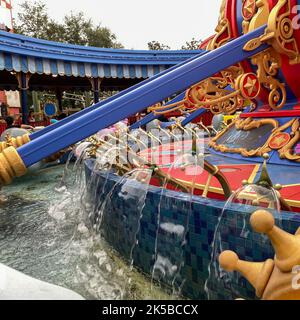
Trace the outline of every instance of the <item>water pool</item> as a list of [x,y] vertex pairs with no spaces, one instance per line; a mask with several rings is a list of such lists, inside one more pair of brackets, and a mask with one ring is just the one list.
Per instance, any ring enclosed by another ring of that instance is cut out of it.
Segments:
[[91,230],[86,222],[80,201],[82,194],[84,179],[78,179],[78,170],[68,169],[64,176],[64,166],[56,166],[31,173],[21,179],[15,180],[13,184],[2,189],[2,197],[7,199],[0,206],[0,262],[26,274],[42,280],[74,290],[87,299],[174,299],[177,298],[167,294],[139,272],[129,267],[100,237]]

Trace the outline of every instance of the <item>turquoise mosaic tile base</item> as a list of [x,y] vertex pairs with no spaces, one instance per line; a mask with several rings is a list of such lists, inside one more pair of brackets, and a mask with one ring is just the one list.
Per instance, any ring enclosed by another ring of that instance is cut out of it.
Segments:
[[[253,261],[263,261],[274,256],[274,252],[268,240],[253,232],[249,232],[246,238],[243,234],[243,230],[251,230],[248,221],[255,208],[248,208],[237,205],[231,205],[224,214],[224,202],[201,198],[162,189],[150,186],[145,191],[147,195],[142,212],[138,212],[135,199],[128,199],[119,196],[121,185],[115,185],[121,180],[118,176],[101,172],[97,172],[92,181],[90,179],[94,162],[89,159],[86,163],[86,178],[89,182],[89,191],[92,199],[98,207],[113,189],[111,201],[106,205],[102,220],[101,231],[107,242],[125,258],[129,260],[133,259],[134,265],[145,273],[152,274],[157,254],[168,258],[171,264],[179,266],[175,277],[166,275],[161,281],[169,285],[173,282],[173,286],[182,286],[181,293],[188,298],[195,299],[206,299],[205,282],[209,276],[208,269],[212,253],[212,245],[216,227],[223,211],[220,227],[221,239],[222,250],[230,249],[236,252],[242,260]],[[254,290],[246,280],[235,275],[234,285],[230,284],[225,281],[209,281],[208,286],[211,299],[235,299],[241,297],[248,299],[255,299]],[[300,215],[287,213],[281,213],[280,218],[277,223],[285,230],[294,234],[300,225]],[[184,239],[175,234],[169,233],[157,227],[163,223],[174,226],[184,226]],[[131,185],[133,195],[135,187],[137,193],[147,186],[134,181]],[[94,221],[98,216],[93,216]]]

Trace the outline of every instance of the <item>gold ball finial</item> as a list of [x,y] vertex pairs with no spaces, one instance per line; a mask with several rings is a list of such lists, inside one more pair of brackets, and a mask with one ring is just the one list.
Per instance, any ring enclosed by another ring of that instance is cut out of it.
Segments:
[[250,185],[249,184],[248,180],[243,180],[242,183],[243,187],[244,186]]
[[284,187],[280,184],[275,184],[274,187],[275,190],[279,191]]
[[265,153],[264,152],[263,157],[265,160],[269,160],[270,157],[268,153]]
[[250,219],[250,223],[254,231],[265,234],[269,233],[274,227],[275,223],[275,219],[271,213],[265,210],[258,210],[252,214]]
[[227,251],[222,252],[219,257],[219,263],[221,267],[225,270],[229,272],[235,271],[238,263],[239,259],[236,253],[232,251],[227,250]]

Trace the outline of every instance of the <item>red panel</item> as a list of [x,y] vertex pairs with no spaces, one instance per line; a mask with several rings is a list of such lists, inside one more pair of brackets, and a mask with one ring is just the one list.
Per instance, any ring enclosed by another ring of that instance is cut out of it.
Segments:
[[194,123],[199,123],[201,120],[202,122],[205,126],[210,126],[212,124],[213,114],[210,112],[206,112],[205,114],[198,117],[191,122]]
[[231,0],[233,1],[228,1],[227,5],[228,7],[226,11],[226,15],[230,22],[232,35],[233,38],[237,38],[239,35],[236,12],[237,8],[237,1],[240,1],[238,0]]
[[[257,164],[242,165],[236,164],[238,165],[219,165],[218,167],[227,179],[229,183],[232,190],[236,190],[240,188],[243,180],[248,180],[251,176]],[[208,179],[209,173],[203,170],[200,174],[198,174],[194,177],[186,175],[184,171],[179,168],[174,168],[170,170],[169,168],[162,168],[162,170],[169,174],[173,177],[177,179],[190,182],[194,178],[196,184],[205,185]],[[210,186],[217,188],[221,188],[221,186],[217,179],[213,176]]]
[[291,110],[289,111],[277,111],[265,112],[261,112],[245,113],[240,115],[241,118],[250,118],[248,117],[257,118],[265,118],[284,117],[296,117],[300,116],[300,110]]
[[0,123],[0,135],[5,131],[7,127],[6,123]]
[[16,107],[9,107],[8,110],[8,114],[12,116],[19,115],[20,113],[20,109]]
[[0,102],[5,103],[7,103],[7,99],[4,91],[0,91]]
[[209,43],[215,36],[216,35],[213,35],[211,36],[202,42],[199,48],[199,49],[206,50],[206,48]]
[[46,126],[50,125],[50,121],[48,120],[44,121],[35,121],[29,122],[29,126],[30,125],[33,127]]

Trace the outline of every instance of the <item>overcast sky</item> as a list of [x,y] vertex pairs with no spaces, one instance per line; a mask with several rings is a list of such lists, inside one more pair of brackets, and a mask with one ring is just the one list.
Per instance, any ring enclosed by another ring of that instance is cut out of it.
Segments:
[[[61,20],[63,16],[71,11],[77,12],[82,11],[96,23],[101,22],[103,26],[109,27],[116,35],[118,39],[126,48],[133,49],[147,49],[147,42],[154,40],[161,42],[168,45],[173,49],[179,49],[185,42],[194,38],[203,40],[212,34],[217,22],[221,0],[185,0],[183,1],[175,0],[81,0],[53,0],[46,1],[49,11],[51,17],[57,20]],[[25,0],[12,0],[14,11],[13,13],[16,18],[19,8],[19,4]]]

